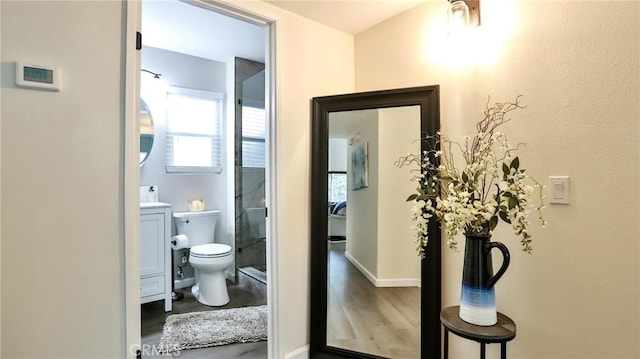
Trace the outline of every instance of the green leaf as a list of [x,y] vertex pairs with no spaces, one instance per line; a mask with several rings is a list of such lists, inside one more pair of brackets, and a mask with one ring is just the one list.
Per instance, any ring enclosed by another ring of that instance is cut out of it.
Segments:
[[510,167],[516,169],[514,170],[518,170],[519,166],[519,159],[520,158],[516,157],[512,160]]
[[511,222],[510,220],[507,216],[505,212],[501,211],[499,213],[500,218],[505,222],[511,224]]
[[505,178],[510,172],[510,170],[509,166],[505,165],[507,164],[503,162],[502,167]]
[[468,182],[468,177],[466,173],[467,172],[463,172],[461,177],[463,182],[466,183]]
[[[490,230],[493,231],[496,227],[498,223],[498,217],[494,215],[494,216],[491,217],[490,222]],[[500,213],[502,213],[501,211]]]
[[508,208],[511,209],[515,208],[518,204],[518,200],[514,197],[509,197],[508,204]]
[[418,196],[418,194],[413,194],[409,196],[406,200],[407,202],[415,200]]

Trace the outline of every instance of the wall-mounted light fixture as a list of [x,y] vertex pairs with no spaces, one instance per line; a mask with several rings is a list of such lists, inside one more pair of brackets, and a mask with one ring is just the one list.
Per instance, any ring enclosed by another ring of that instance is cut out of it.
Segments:
[[467,28],[480,26],[480,15],[479,6],[480,8],[479,0],[448,0],[450,3],[448,11],[448,23],[449,33],[454,33]]

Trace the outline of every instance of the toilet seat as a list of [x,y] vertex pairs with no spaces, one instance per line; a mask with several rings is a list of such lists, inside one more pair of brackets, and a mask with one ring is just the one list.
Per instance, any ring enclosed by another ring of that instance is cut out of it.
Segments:
[[231,254],[231,246],[224,244],[219,244],[215,243],[211,244],[198,245],[191,248],[190,253],[193,257],[202,258],[212,258],[223,257]]

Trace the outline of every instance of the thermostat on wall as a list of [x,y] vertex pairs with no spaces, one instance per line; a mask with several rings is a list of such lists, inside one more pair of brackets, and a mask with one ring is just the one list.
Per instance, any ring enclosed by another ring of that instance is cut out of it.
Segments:
[[16,86],[21,87],[45,90],[50,91],[60,91],[61,86],[60,81],[61,77],[61,73],[60,69],[47,67],[38,65],[34,65],[16,62]]

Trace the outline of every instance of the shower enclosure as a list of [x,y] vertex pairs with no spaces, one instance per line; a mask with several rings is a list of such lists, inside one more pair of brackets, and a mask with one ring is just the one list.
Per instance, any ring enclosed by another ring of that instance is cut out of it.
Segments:
[[237,271],[263,284],[267,284],[266,261],[266,217],[265,194],[265,169],[266,151],[265,144],[266,124],[265,101],[265,64],[239,58],[235,58],[236,80],[235,102],[236,106],[235,115],[235,181],[236,267]]

